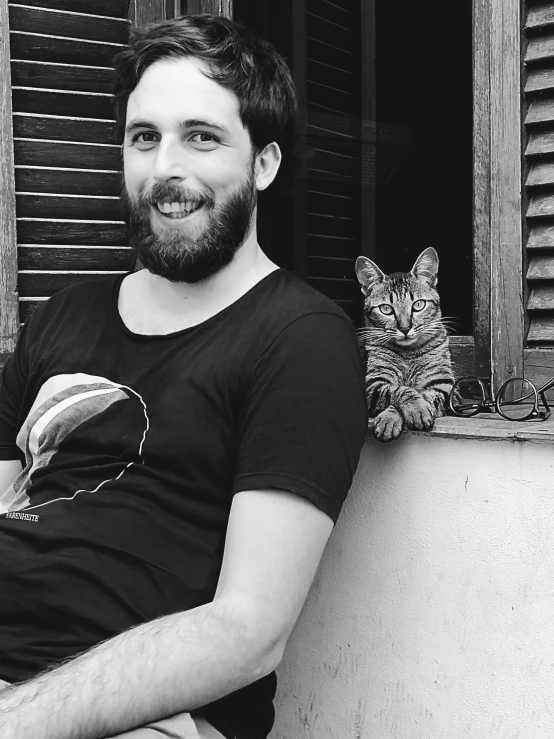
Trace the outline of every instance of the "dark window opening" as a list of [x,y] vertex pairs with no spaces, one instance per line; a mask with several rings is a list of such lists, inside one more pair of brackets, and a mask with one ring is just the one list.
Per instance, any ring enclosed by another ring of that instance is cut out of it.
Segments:
[[[289,61],[302,75],[304,113],[307,125],[305,139],[306,165],[301,176],[307,179],[293,193],[260,199],[259,241],[277,263],[292,270],[340,304],[358,325],[362,319],[362,303],[354,271],[355,256],[363,253],[372,257],[385,272],[408,271],[423,248],[433,246],[440,256],[439,283],[443,315],[454,318],[454,334],[473,334],[472,133],[472,8],[470,2],[447,5],[434,0],[424,8],[414,0],[308,0],[304,3],[234,0],[234,17],[273,42]],[[361,28],[362,2],[375,16],[375,97],[376,121],[363,121],[361,99],[364,77]],[[374,243],[363,243],[362,214],[366,208],[374,209]],[[373,140],[361,142],[363,125],[375,131]],[[289,217],[295,208],[304,207],[305,221]],[[303,34],[299,47],[298,28],[299,23]]]
[[443,315],[456,317],[456,334],[469,335],[473,333],[472,183],[473,179],[472,143],[473,117],[472,81],[472,3],[446,3],[433,0],[424,7],[415,0],[403,0],[393,3],[388,0],[376,0],[376,83],[378,124],[384,138],[389,126],[391,133],[404,130],[413,143],[403,151],[399,149],[399,161],[387,181],[379,181],[376,197],[376,261],[385,272],[409,270],[420,252],[431,245],[439,254],[439,290]]

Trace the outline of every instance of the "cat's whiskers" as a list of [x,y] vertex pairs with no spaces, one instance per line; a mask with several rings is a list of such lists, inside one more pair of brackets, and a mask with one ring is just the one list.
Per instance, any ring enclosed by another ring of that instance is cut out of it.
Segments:
[[382,329],[372,328],[358,329],[357,332],[359,338],[372,346],[386,346],[394,341],[394,336],[388,335]]

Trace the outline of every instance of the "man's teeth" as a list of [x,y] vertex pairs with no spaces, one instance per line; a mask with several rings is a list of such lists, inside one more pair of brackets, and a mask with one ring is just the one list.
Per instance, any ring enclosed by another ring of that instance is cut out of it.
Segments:
[[157,202],[157,206],[160,211],[161,212],[173,218],[177,218],[184,217],[200,207],[200,203],[191,200],[183,202]]

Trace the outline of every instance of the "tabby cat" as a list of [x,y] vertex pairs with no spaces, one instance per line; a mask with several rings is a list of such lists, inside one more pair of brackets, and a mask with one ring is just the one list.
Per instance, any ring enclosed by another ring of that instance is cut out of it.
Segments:
[[356,272],[365,297],[364,306],[365,326],[358,332],[366,351],[366,394],[370,418],[374,417],[373,432],[376,438],[384,442],[392,441],[400,435],[404,427],[417,430],[429,430],[433,425],[436,417],[444,415],[446,402],[454,383],[447,332],[441,315],[439,296],[436,290],[438,265],[438,254],[433,248],[427,248],[421,253],[410,272],[385,275],[371,259],[361,256],[356,260]]

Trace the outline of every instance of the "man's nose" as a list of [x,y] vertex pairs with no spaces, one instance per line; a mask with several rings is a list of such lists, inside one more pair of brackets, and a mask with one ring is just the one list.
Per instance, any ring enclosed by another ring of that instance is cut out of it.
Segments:
[[185,179],[188,173],[185,153],[179,141],[170,139],[162,140],[157,149],[154,165],[153,174],[154,179],[160,182],[165,182],[172,179],[176,179],[180,180]]

